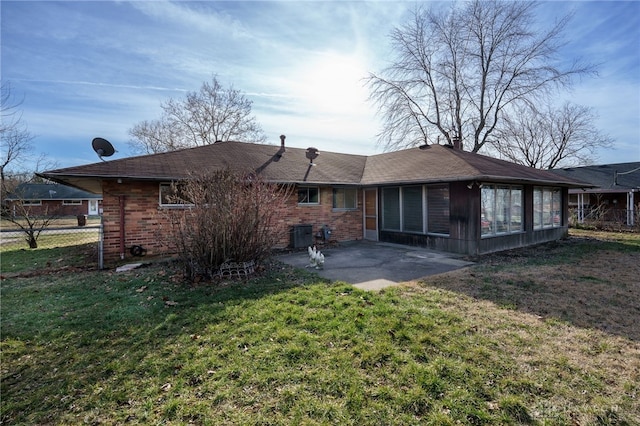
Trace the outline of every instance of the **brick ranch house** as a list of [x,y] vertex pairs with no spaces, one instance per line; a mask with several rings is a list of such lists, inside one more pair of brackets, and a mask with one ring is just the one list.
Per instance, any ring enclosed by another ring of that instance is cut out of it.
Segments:
[[66,185],[46,183],[21,183],[5,199],[7,214],[15,216],[25,210],[34,215],[54,214],[62,216],[99,215],[102,201],[102,197],[100,193],[89,192]]
[[[464,151],[452,146],[430,145],[371,156],[355,155],[287,147],[283,136],[280,146],[232,142],[220,142],[210,145],[157,154],[127,158],[49,171],[39,174],[44,178],[95,193],[103,196],[104,263],[128,259],[131,245],[143,246],[149,255],[160,254],[167,248],[160,245],[153,232],[162,226],[159,210],[177,207],[165,203],[165,196],[172,182],[188,178],[189,171],[227,168],[244,172],[251,170],[269,182],[294,185],[297,195],[290,198],[281,219],[291,229],[303,224],[311,225],[311,231],[315,236],[325,224],[332,230],[331,239],[339,242],[362,239],[422,246],[457,253],[475,255],[559,239],[568,233],[567,211],[568,189],[583,186],[580,182],[551,173]],[[292,238],[283,234],[279,245],[290,245]]]

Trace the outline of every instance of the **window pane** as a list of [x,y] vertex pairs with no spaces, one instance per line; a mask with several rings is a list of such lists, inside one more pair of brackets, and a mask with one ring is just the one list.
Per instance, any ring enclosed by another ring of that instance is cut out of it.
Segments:
[[344,207],[348,209],[356,209],[357,207],[357,189],[353,188],[347,188],[343,191],[345,191],[345,203]]
[[345,194],[344,189],[339,189],[334,188],[333,191],[333,208],[344,208],[345,204]]
[[549,188],[543,188],[543,227],[547,227],[552,225],[552,193]]
[[496,233],[502,233],[509,232],[510,212],[510,192],[509,188],[499,187],[496,190],[496,206],[495,217]]
[[357,208],[357,189],[353,188],[333,188],[333,208],[338,209],[353,209]]
[[485,235],[493,233],[495,228],[494,222],[495,214],[495,190],[493,186],[485,186],[481,190],[481,207],[482,211],[481,218],[481,231],[482,235]]
[[164,205],[171,204],[177,204],[177,194],[172,185],[167,183],[168,184],[160,184],[160,203]]
[[449,218],[449,188],[447,184],[443,185],[435,185],[427,187],[427,191],[428,227],[427,231],[431,233],[449,234],[450,221]]
[[552,188],[552,226],[558,227],[561,226],[561,191],[557,188]]
[[402,203],[403,207],[403,231],[423,232],[423,213],[422,190],[421,186],[403,187],[403,199]]
[[400,215],[399,192],[399,188],[383,188],[383,228],[391,230],[400,230]]
[[534,206],[534,216],[533,220],[534,224],[534,229],[540,229],[542,226],[543,202],[542,192],[542,188],[534,188],[534,198],[533,202]]
[[511,232],[523,231],[522,212],[522,200],[523,192],[521,188],[515,188],[511,190]]
[[298,203],[303,204],[318,204],[319,196],[319,189],[316,187],[298,187]]

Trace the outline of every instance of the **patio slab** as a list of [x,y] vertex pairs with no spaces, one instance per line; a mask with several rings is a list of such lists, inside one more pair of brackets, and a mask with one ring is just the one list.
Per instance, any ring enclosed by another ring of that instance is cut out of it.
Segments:
[[[432,275],[442,273],[472,265],[473,263],[465,260],[459,255],[416,247],[360,240],[356,241],[341,243],[337,246],[323,247],[318,248],[325,256],[324,269],[313,269],[319,276],[335,281],[343,281],[365,290],[379,290],[386,287]],[[306,249],[281,255],[277,259],[292,266],[302,268],[309,267],[309,257]]]

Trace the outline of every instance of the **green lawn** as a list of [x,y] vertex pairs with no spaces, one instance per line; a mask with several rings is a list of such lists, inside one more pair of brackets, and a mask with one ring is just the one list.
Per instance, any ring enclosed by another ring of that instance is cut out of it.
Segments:
[[[257,278],[244,282],[228,282],[221,286],[185,284],[171,264],[161,263],[123,274],[110,271],[58,272],[44,276],[4,278],[1,293],[1,424],[157,424],[240,425],[308,424],[371,425],[452,424],[640,425],[640,346],[637,340],[545,318],[422,282],[370,294],[343,283],[327,283],[306,272],[275,264]],[[583,355],[579,360],[570,355],[573,350]],[[571,351],[557,350],[571,342]]]

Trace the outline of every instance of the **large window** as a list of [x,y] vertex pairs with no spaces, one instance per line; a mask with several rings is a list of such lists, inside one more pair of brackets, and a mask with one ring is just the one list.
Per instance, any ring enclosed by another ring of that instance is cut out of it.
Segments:
[[348,210],[357,209],[357,188],[333,188],[333,208],[335,209]]
[[384,230],[390,230],[415,233],[431,233],[449,235],[449,190],[448,185],[431,185],[425,186],[419,185],[402,187],[382,188],[382,226]]
[[536,187],[534,190],[534,229],[538,229],[558,227],[562,226],[561,214],[562,210],[562,200],[560,188],[542,187]]
[[298,204],[311,204],[315,205],[319,204],[319,187],[298,187]]
[[517,186],[499,185],[484,185],[481,191],[481,232],[482,236],[487,236],[511,233],[515,233],[523,231],[522,209],[523,199],[523,192],[522,187]]

